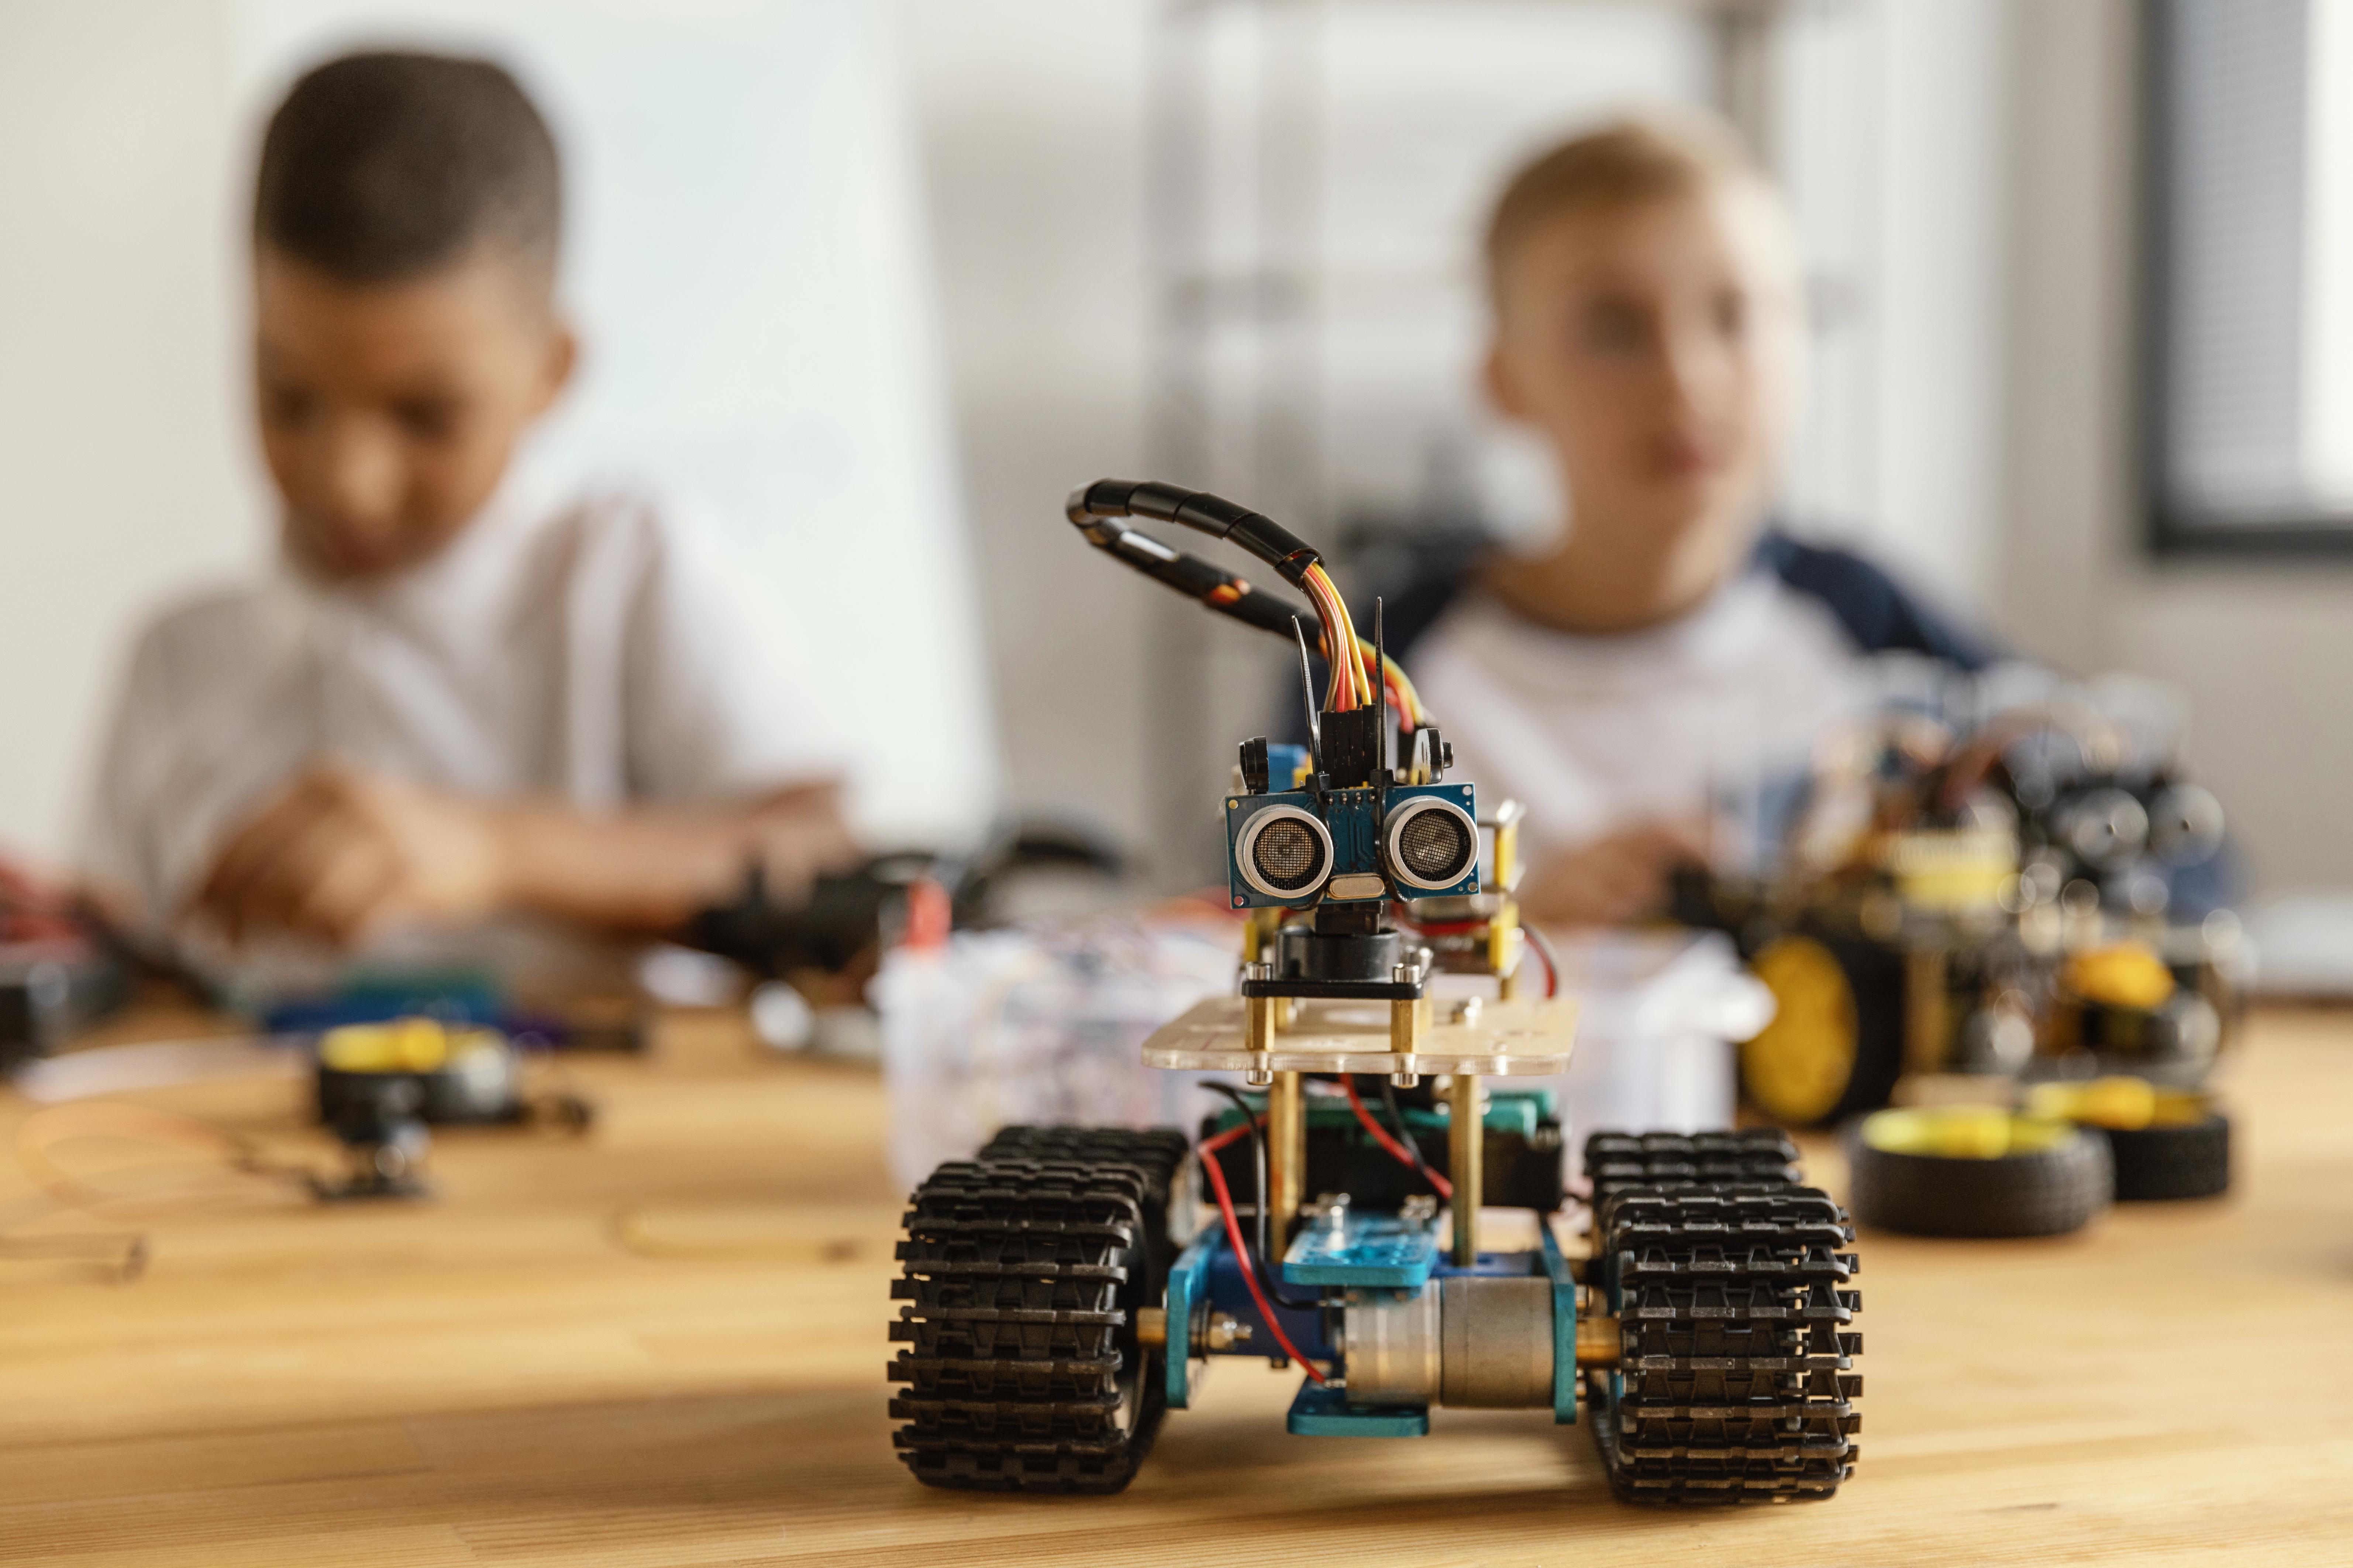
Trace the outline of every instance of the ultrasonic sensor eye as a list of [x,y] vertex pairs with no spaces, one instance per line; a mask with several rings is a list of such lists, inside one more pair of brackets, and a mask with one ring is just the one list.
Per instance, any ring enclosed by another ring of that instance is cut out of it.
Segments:
[[1428,796],[1409,801],[1391,813],[1385,836],[1390,869],[1398,882],[1420,890],[1434,891],[1451,888],[1471,874],[1476,864],[1479,841],[1476,822],[1461,808],[1447,800]]
[[1237,864],[1244,879],[1263,895],[1288,900],[1303,900],[1320,888],[1328,878],[1334,860],[1329,831],[1314,816],[1298,807],[1284,805],[1262,809],[1245,825],[1237,845]]
[[1253,865],[1269,882],[1288,889],[1311,884],[1321,861],[1321,847],[1313,833],[1296,819],[1275,822],[1256,837],[1251,852]]

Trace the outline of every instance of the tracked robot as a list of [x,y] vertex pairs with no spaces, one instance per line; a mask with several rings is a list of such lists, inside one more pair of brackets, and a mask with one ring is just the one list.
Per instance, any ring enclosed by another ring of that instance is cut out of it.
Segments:
[[[1419,1438],[1435,1407],[1516,1407],[1591,1426],[1612,1490],[1632,1503],[1695,1504],[1826,1499],[1853,1470],[1860,1386],[1852,1225],[1829,1196],[1800,1183],[1794,1145],[1779,1131],[1591,1135],[1583,1149],[1588,1192],[1573,1201],[1562,1179],[1562,1129],[1546,1095],[1508,1086],[1567,1066],[1575,1017],[1541,938],[1516,919],[1516,808],[1481,813],[1473,784],[1448,778],[1451,752],[1375,632],[1367,647],[1315,551],[1267,517],[1217,497],[1150,482],[1100,480],[1071,497],[1069,518],[1096,547],[1229,617],[1295,643],[1307,690],[1309,744],[1245,741],[1224,810],[1230,905],[1246,918],[1238,994],[1200,1004],[1145,1042],[1149,1066],[1239,1076],[1200,1130],[1005,1128],[971,1161],[944,1163],[912,1194],[894,1289],[896,1452],[923,1484],[975,1490],[1110,1493],[1135,1477],[1167,1412],[1193,1405],[1212,1363],[1240,1355],[1301,1371],[1287,1428],[1307,1437]],[[1125,526],[1139,517],[1184,525],[1240,545],[1307,597],[1304,607]],[[1445,971],[1490,976],[1475,994],[1440,996],[1432,981]],[[1519,1209],[1514,1247],[1482,1246],[1481,1210],[1498,1241]],[[1548,972],[1542,996],[1522,983],[1531,952]]]

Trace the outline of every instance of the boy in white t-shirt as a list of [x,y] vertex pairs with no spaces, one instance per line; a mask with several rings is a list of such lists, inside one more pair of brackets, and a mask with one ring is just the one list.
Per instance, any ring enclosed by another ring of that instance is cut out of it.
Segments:
[[1974,666],[1982,657],[1863,561],[1766,531],[1767,510],[1796,393],[1801,323],[1795,243],[1782,202],[1726,129],[1699,118],[1619,121],[1561,144],[1520,170],[1497,205],[1486,245],[1494,327],[1485,381],[1495,407],[1541,436],[1556,458],[1568,514],[1565,534],[1540,556],[1488,559],[1464,581],[1428,583],[1391,609],[1392,648],[1414,638],[1408,663],[1468,778],[1527,804],[1533,856],[1523,902],[1532,920],[1609,924],[1659,912],[1673,866],[1703,856],[1711,794],[1805,759],[1813,739],[1863,698],[1862,655],[1899,647]]
[[275,934],[355,948],[394,932],[525,915],[610,932],[660,930],[730,892],[754,857],[786,889],[850,851],[831,779],[727,574],[660,508],[630,494],[555,495],[516,470],[516,445],[567,384],[576,344],[553,302],[562,205],[557,153],[547,127],[511,76],[486,61],[376,52],[334,59],[302,77],[269,121],[253,206],[255,361],[260,444],[280,498],[282,569],[263,582],[202,597],[165,612],[141,638],[103,755],[84,861],[93,889],[134,928],[164,938],[194,920],[237,943]]

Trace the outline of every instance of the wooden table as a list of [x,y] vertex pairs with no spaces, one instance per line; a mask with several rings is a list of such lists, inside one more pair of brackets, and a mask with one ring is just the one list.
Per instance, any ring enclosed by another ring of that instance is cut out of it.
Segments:
[[[605,1110],[589,1139],[501,1131],[445,1135],[436,1152],[437,1203],[320,1207],[250,1179],[142,1222],[154,1251],[144,1279],[118,1284],[91,1260],[0,1258],[0,1561],[12,1564],[977,1563],[1963,1563],[2115,1560],[2346,1563],[2353,1550],[2353,1018],[2270,1014],[2232,1076],[2243,1149],[2237,1195],[2219,1204],[2116,1211],[2076,1237],[2016,1245],[1862,1238],[1866,1388],[1860,1475],[1833,1502],[1724,1512],[1644,1512],[1609,1500],[1587,1435],[1531,1413],[1437,1412],[1426,1441],[1290,1438],[1282,1428],[1292,1380],[1241,1363],[1220,1365],[1199,1408],[1172,1415],[1142,1479],[1119,1499],[1027,1500],[923,1490],[892,1458],[882,1371],[897,1198],[881,1160],[884,1104],[871,1071],[757,1059],[734,1024],[716,1015],[673,1019],[649,1060],[582,1060],[570,1070]],[[187,1086],[128,1097],[256,1133],[280,1153],[325,1161],[290,1078]],[[59,1158],[120,1181],[132,1147],[87,1142]],[[15,1234],[123,1232],[66,1214]],[[17,1209],[26,1184],[0,1144],[0,1203]],[[0,1099],[1,1141],[33,1108]]]

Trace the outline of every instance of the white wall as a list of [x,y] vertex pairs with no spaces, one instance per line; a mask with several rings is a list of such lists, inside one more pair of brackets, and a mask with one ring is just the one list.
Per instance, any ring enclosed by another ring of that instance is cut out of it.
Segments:
[[2142,496],[2135,477],[2134,278],[2137,267],[2136,8],[2126,0],[2014,1],[2011,61],[2016,88],[2011,158],[2010,506],[1996,606],[2001,629],[2021,646],[2079,669],[2132,668],[2175,682],[2190,700],[2192,764],[2225,803],[2260,885],[2273,891],[2353,885],[2353,817],[2344,810],[2345,779],[2353,778],[2353,725],[2345,721],[2345,671],[2353,668],[2353,571],[2328,562],[2155,562],[2142,549]]
[[1994,588],[2002,500],[2007,18],[2001,0],[1860,0],[1851,4],[1791,8],[1781,51],[1778,161],[1790,187],[1807,254],[1815,328],[1807,425],[1798,433],[1788,493],[1797,526],[1860,543],[1949,610],[1982,616]]
[[1146,618],[1160,590],[1095,558],[1060,518],[1067,491],[1101,476],[1144,474],[1148,327],[1143,180],[1148,6],[1141,0],[900,0],[900,26],[919,123],[981,601],[997,689],[1008,798],[1089,815],[1133,843],[1145,837]]
[[56,858],[69,846],[100,724],[136,621],[161,595],[192,579],[227,574],[260,547],[259,498],[251,478],[241,347],[233,308],[242,285],[232,163],[231,68],[222,5],[199,0],[13,0],[0,7],[0,846]]

